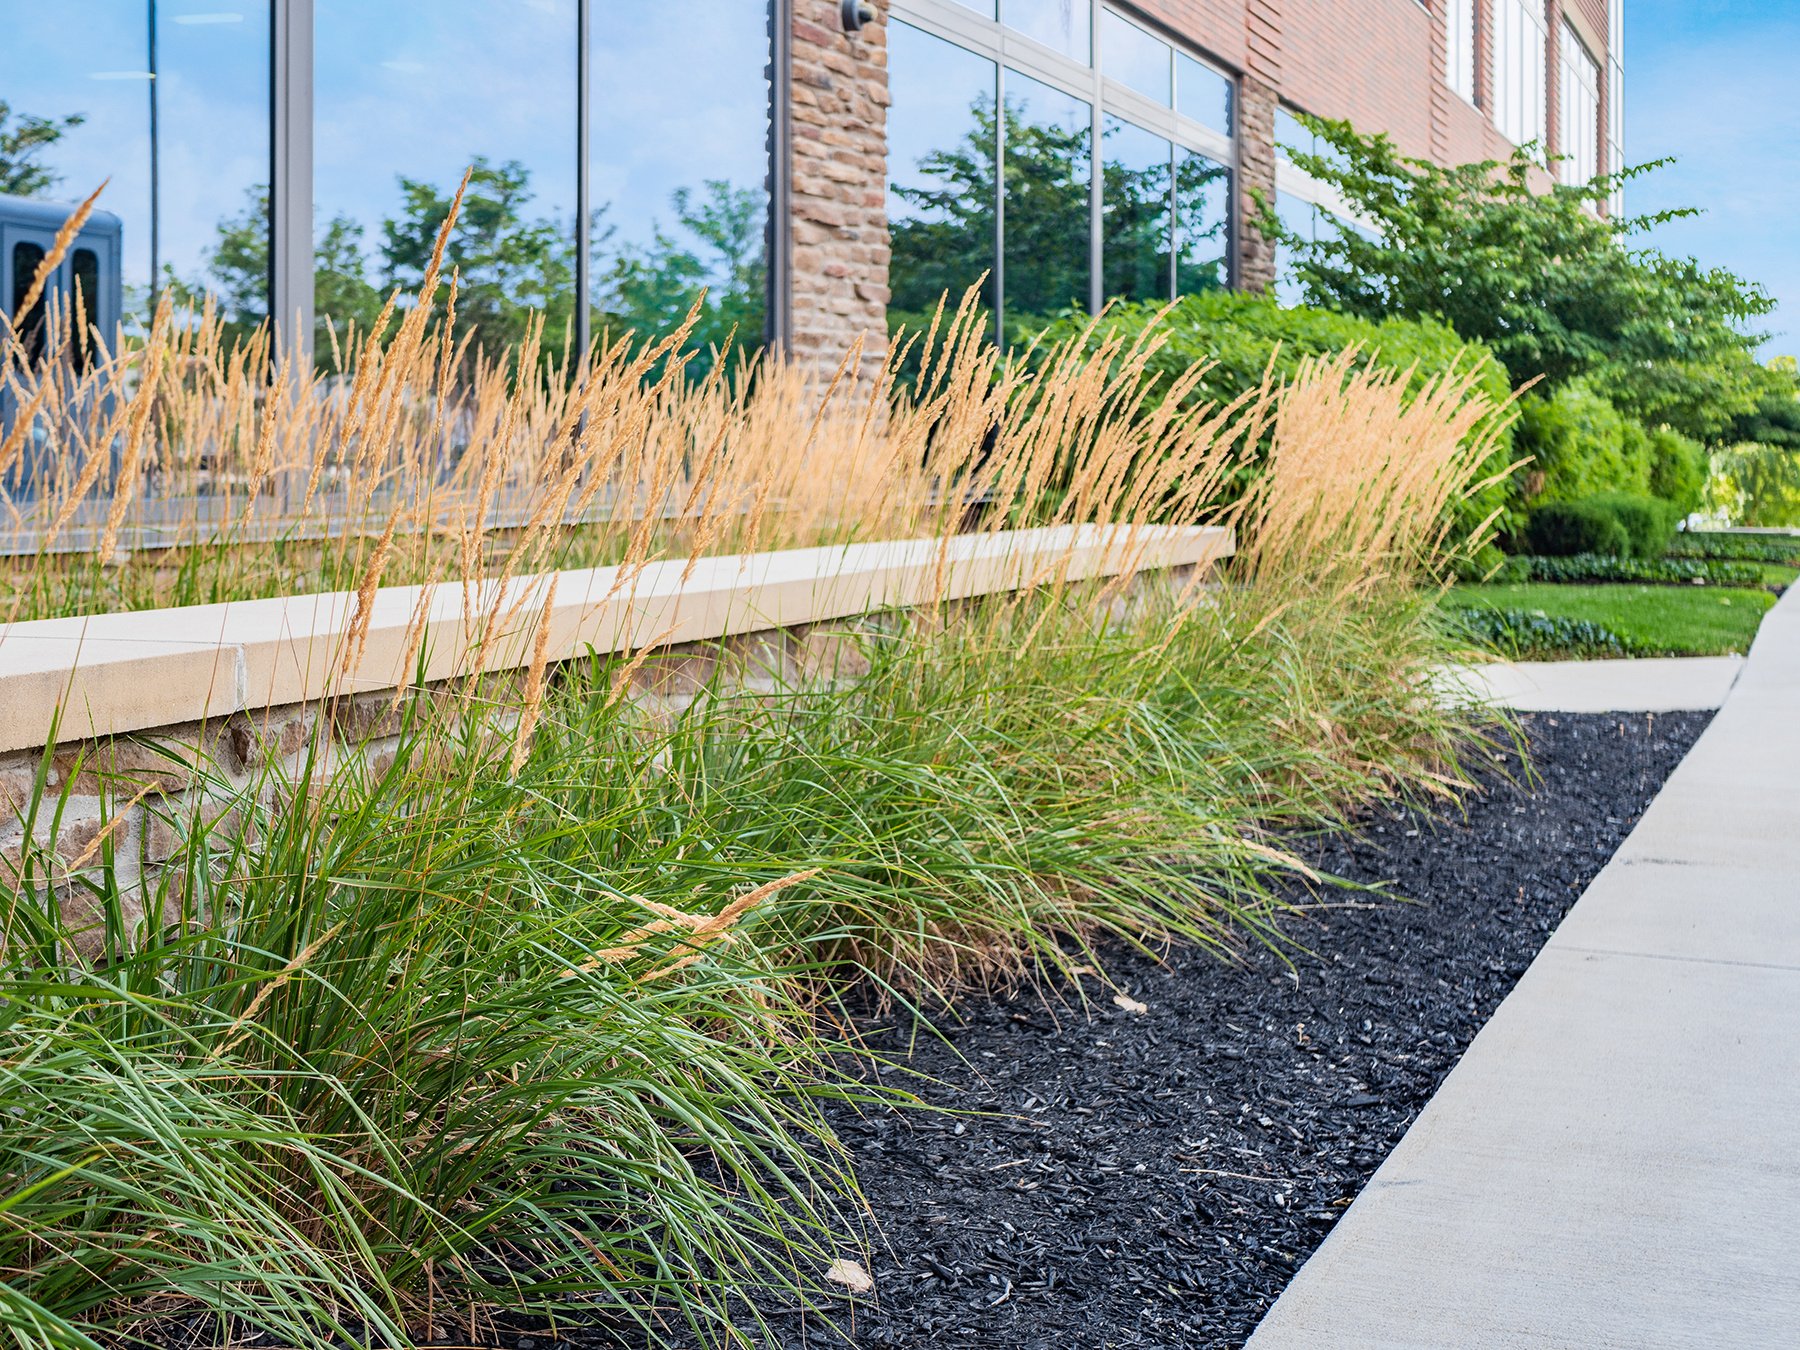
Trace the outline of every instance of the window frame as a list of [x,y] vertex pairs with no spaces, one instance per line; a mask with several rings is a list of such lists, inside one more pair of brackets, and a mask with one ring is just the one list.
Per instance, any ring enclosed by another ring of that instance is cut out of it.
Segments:
[[1445,84],[1472,107],[1481,108],[1479,93],[1480,54],[1481,50],[1478,0],[1444,0],[1443,13],[1445,36]]
[[[270,42],[270,250],[269,301],[278,345],[294,344],[298,369],[310,368],[314,314],[314,224],[315,0],[273,0]],[[769,90],[764,340],[772,347],[786,341],[790,331],[791,238],[789,212],[792,0],[762,0],[770,15],[767,72]],[[576,249],[575,338],[584,349],[591,336],[589,225],[592,174],[590,49],[597,33],[590,0],[576,0],[576,42],[568,57],[576,66],[576,215],[571,242]]]
[[[996,98],[1005,100],[1007,69],[1086,102],[1090,108],[1093,173],[1090,183],[1089,311],[1097,312],[1104,302],[1104,216],[1103,129],[1105,116],[1112,115],[1170,142],[1173,173],[1184,150],[1200,154],[1225,168],[1230,176],[1227,202],[1226,285],[1236,281],[1236,202],[1240,184],[1238,147],[1239,85],[1237,74],[1188,41],[1175,37],[1127,8],[1097,0],[1089,5],[1089,62],[1083,63],[1004,24],[1005,0],[991,19],[956,0],[892,0],[888,16],[993,60],[999,73]],[[1103,16],[1109,12],[1170,47],[1171,99],[1167,106],[1104,74]],[[1228,83],[1232,133],[1227,135],[1177,111],[1179,100],[1179,53]],[[996,175],[994,294],[1001,305],[1004,298],[1004,171]],[[1174,295],[1182,240],[1180,215],[1176,210],[1170,253],[1170,295]],[[1004,309],[996,305],[996,332],[1003,332]],[[1004,129],[997,151],[1004,164]]]
[[[1617,174],[1624,169],[1624,81],[1623,68],[1624,0],[1608,0],[1605,49],[1604,89],[1606,129],[1602,148],[1604,173]],[[1622,184],[1615,187],[1609,205],[1610,214],[1618,217],[1624,214],[1624,189]]]
[[1602,87],[1601,64],[1578,29],[1564,16],[1558,36],[1558,150],[1557,179],[1567,185],[1583,184],[1600,172],[1604,150],[1601,141]]
[[1543,0],[1493,0],[1494,48],[1493,71],[1493,119],[1496,129],[1517,147],[1535,143],[1543,150],[1548,138],[1549,46],[1552,37]]

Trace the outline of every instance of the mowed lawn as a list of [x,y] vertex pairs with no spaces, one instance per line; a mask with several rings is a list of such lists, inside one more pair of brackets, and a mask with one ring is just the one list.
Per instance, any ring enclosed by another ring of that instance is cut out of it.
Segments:
[[1800,570],[1786,564],[1762,562],[1753,564],[1759,570],[1763,584],[1767,585],[1786,586],[1793,584],[1796,579],[1800,577]]
[[1456,586],[1446,596],[1446,604],[1521,610],[1601,624],[1646,655],[1712,655],[1747,651],[1762,618],[1777,598],[1766,590],[1624,584],[1568,585],[1530,583]]

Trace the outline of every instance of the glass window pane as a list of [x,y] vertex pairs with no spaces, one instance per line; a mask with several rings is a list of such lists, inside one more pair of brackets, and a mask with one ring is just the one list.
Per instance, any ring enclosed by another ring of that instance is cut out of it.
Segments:
[[1495,79],[1495,122],[1500,131],[1517,145],[1542,141],[1545,132],[1546,76],[1546,20],[1544,6],[1525,0],[1497,0],[1494,7]]
[[156,6],[158,264],[162,280],[190,300],[209,290],[219,297],[221,315],[241,333],[267,318],[269,302],[270,58],[271,20],[269,0],[178,0]]
[[[1276,195],[1276,214],[1284,227],[1298,236],[1302,241],[1311,242],[1317,237],[1319,211],[1312,203],[1279,191]],[[1293,259],[1289,248],[1278,247],[1276,259],[1276,295],[1280,304],[1287,306],[1300,304],[1303,298],[1301,290],[1293,275]]]
[[77,335],[73,346],[74,358],[78,369],[86,369],[91,359],[94,344],[92,330],[96,324],[99,311],[98,295],[101,283],[99,257],[93,248],[77,248],[72,250],[70,257],[71,289],[70,304]]
[[1229,137],[1232,133],[1232,86],[1229,79],[1185,54],[1179,50],[1176,54],[1177,112]]
[[1084,64],[1091,60],[1091,15],[1090,0],[1006,0],[1003,17],[1008,26]]
[[1562,156],[1557,169],[1563,181],[1572,184],[1585,183],[1600,171],[1599,132],[1600,98],[1600,78],[1598,65],[1570,24],[1565,22],[1560,31],[1559,150]]
[[1171,259],[1173,216],[1171,209],[1172,149],[1170,142],[1126,121],[1108,115],[1103,122],[1104,179],[1103,196],[1103,250],[1104,292],[1106,299],[1151,300],[1171,298]]
[[996,0],[957,0],[957,2],[985,17],[991,19],[996,18]]
[[1004,237],[1004,314],[1009,336],[1034,325],[1032,321],[1072,305],[1085,308],[1089,300],[1091,267],[1091,105],[1010,70],[1005,75],[1006,103]]
[[1471,104],[1476,100],[1477,13],[1475,0],[1447,0],[1445,11],[1446,80],[1451,88]]
[[1195,152],[1178,150],[1176,187],[1178,240],[1176,287],[1178,295],[1226,288],[1229,283],[1229,228],[1230,173],[1227,168]]
[[1171,105],[1171,65],[1172,51],[1169,45],[1107,9],[1102,16],[1101,48],[1105,75],[1165,105]]
[[1278,107],[1275,116],[1274,132],[1278,155],[1285,160],[1291,158],[1290,152],[1311,153],[1316,149],[1314,134],[1298,121],[1290,110],[1284,107]]
[[5,40],[0,42],[0,139],[26,133],[34,145],[0,165],[0,192],[55,202],[77,202],[110,178],[97,206],[123,221],[122,264],[128,311],[144,313],[152,275],[149,112],[151,93],[147,8],[129,0],[59,0],[53,4],[12,3],[5,6]]
[[[491,354],[517,345],[534,310],[547,313],[546,345],[559,346],[573,319],[576,99],[576,0],[389,0],[378,7],[355,0],[317,0],[315,24],[315,289],[319,317],[366,327],[377,315],[390,287],[416,288],[463,172],[475,169],[445,264],[460,269],[457,327]],[[331,361],[330,339],[322,334],[317,345],[322,363]]]
[[889,32],[888,212],[892,242],[890,326],[920,327],[946,292],[951,306],[986,272],[990,297],[996,245],[995,63],[903,23],[894,22]]
[[675,327],[705,288],[704,314],[694,333],[695,375],[710,366],[710,352],[730,339],[746,350],[764,341],[767,289],[769,47],[767,6],[754,0],[688,0],[680,5],[646,5],[630,0],[595,0],[592,54],[592,323],[595,332],[633,330],[646,335]]
[[28,311],[20,309],[46,256],[46,249],[36,242],[22,241],[13,245],[11,265],[12,291],[8,307],[14,331],[23,335],[25,356],[28,361],[34,361],[42,354],[46,339],[44,328],[45,313],[49,297],[53,289],[50,285],[44,286]]

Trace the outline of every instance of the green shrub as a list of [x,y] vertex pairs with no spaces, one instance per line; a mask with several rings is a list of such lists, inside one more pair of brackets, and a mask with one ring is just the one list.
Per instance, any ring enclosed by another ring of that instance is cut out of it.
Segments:
[[[1135,334],[1168,308],[1164,326],[1170,340],[1151,364],[1163,386],[1198,362],[1212,362],[1197,391],[1197,400],[1226,401],[1258,384],[1273,358],[1277,378],[1288,379],[1307,357],[1335,354],[1352,345],[1361,348],[1359,363],[1414,371],[1414,388],[1453,368],[1466,369],[1471,362],[1481,365],[1483,389],[1498,403],[1511,393],[1504,371],[1484,348],[1464,342],[1447,326],[1432,320],[1393,319],[1373,322],[1322,309],[1282,306],[1269,296],[1232,291],[1219,291],[1187,296],[1168,307],[1154,301],[1114,305],[1099,326],[1102,333]],[[1070,336],[1091,321],[1086,315],[1072,310],[1052,319],[1041,331],[1045,344]]]
[[1547,503],[1532,509],[1524,536],[1533,552],[1540,555],[1564,557],[1581,554],[1624,555],[1630,551],[1631,537],[1616,515],[1588,501]]
[[[1190,401],[1225,403],[1258,386],[1270,366],[1278,380],[1290,379],[1305,359],[1358,348],[1357,363],[1410,372],[1410,387],[1415,390],[1444,373],[1478,367],[1481,389],[1499,406],[1508,404],[1510,386],[1504,369],[1485,347],[1463,341],[1447,326],[1432,319],[1390,319],[1374,322],[1318,308],[1280,306],[1272,297],[1231,291],[1187,295],[1172,306],[1151,302],[1121,304],[1110,309],[1095,330],[1094,345],[1109,335],[1133,337],[1167,310],[1162,327],[1168,339],[1150,362],[1151,404],[1159,403],[1162,389],[1200,363],[1208,366]],[[1467,501],[1458,515],[1471,528],[1495,512],[1501,533],[1515,531],[1524,520],[1505,484],[1493,484]],[[1036,339],[1043,350],[1080,333],[1093,320],[1073,309],[1055,317],[1034,334],[1020,329],[1009,332],[1016,344]],[[1511,411],[1501,413],[1495,448],[1484,478],[1512,462]]]
[[1503,584],[1531,580],[1528,559],[1505,554],[1495,545],[1491,543],[1482,547],[1472,556],[1459,562],[1454,569],[1456,580],[1468,583],[1484,583]]
[[1715,452],[1705,490],[1706,508],[1734,524],[1765,527],[1800,526],[1800,451],[1764,444],[1744,443]]
[[1677,518],[1675,508],[1669,503],[1644,494],[1621,492],[1607,492],[1588,498],[1584,504],[1608,513],[1621,524],[1629,540],[1628,556],[1640,559],[1657,558],[1665,552],[1675,533]]
[[1554,388],[1584,375],[1620,409],[1645,426],[1669,424],[1709,442],[1778,381],[1753,358],[1764,337],[1749,321],[1775,311],[1773,295],[1728,271],[1646,247],[1645,233],[1657,219],[1606,209],[1622,183],[1658,166],[1643,165],[1544,192],[1533,147],[1515,148],[1508,159],[1447,166],[1408,156],[1386,134],[1360,134],[1348,123],[1301,116],[1317,142],[1290,148],[1296,167],[1337,190],[1353,213],[1376,228],[1326,227],[1304,235],[1284,227],[1265,197],[1258,228],[1282,246],[1294,281],[1306,301],[1365,316],[1432,315],[1492,349],[1519,385],[1538,377]]
[[1533,498],[1545,502],[1572,502],[1608,491],[1649,492],[1652,463],[1649,436],[1583,381],[1574,381],[1555,390],[1550,396],[1528,396],[1522,399],[1516,436],[1516,450],[1532,457],[1531,472],[1539,480]]
[[1682,518],[1698,510],[1703,503],[1708,467],[1705,450],[1698,442],[1672,429],[1663,427],[1649,433],[1650,464],[1649,489],[1650,495],[1669,503]]
[[1631,644],[1599,623],[1521,610],[1476,606],[1445,611],[1453,634],[1514,660],[1565,657],[1623,657],[1631,654]]

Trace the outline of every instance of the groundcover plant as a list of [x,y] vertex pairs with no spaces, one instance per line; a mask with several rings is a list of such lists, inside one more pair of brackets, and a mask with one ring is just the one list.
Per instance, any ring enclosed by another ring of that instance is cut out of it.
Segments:
[[[684,339],[600,347],[577,370],[546,369],[537,352],[458,353],[441,338],[456,282],[433,276],[374,333],[348,341],[342,380],[260,368],[265,348],[224,352],[212,316],[161,313],[147,336],[71,363],[78,333],[33,365],[15,338],[2,359],[20,412],[0,460],[33,442],[52,471],[20,518],[44,543],[12,576],[14,616],[252,596],[343,583],[364,615],[377,586],[399,580],[468,588],[478,614],[455,678],[395,691],[358,748],[326,734],[344,704],[321,707],[293,745],[248,718],[195,769],[209,788],[175,809],[128,776],[108,783],[115,815],[74,857],[57,847],[57,819],[76,783],[104,777],[104,746],[55,746],[6,782],[0,937],[0,1323],[22,1347],[157,1341],[174,1318],[208,1344],[260,1332],[288,1344],[411,1344],[509,1312],[616,1322],[664,1344],[732,1344],[751,1289],[813,1301],[855,1222],[856,1190],[821,1120],[823,1100],[871,1092],[834,1069],[852,993],[938,1006],[972,988],[1028,980],[1047,963],[1103,965],[1102,936],[1143,946],[1274,939],[1266,879],[1299,866],[1270,843],[1276,830],[1329,826],[1370,795],[1456,791],[1469,719],[1432,699],[1427,674],[1444,653],[1428,577],[1475,541],[1449,536],[1454,505],[1477,487],[1493,406],[1462,376],[1426,385],[1328,360],[1224,410],[1142,400],[1156,331],[1009,362],[984,338],[973,296],[871,375],[855,352],[833,378],[723,359],[690,384],[673,358]],[[722,644],[712,679],[670,699],[658,645],[552,665],[540,635],[555,589],[513,584],[558,565],[614,563],[626,594],[649,561],[785,545],[1061,524],[1112,526],[1123,575],[1081,584],[1053,557],[1016,592],[845,621],[829,668],[743,678],[739,651]],[[1131,564],[1144,525],[1234,524],[1242,545],[1223,583],[1150,584]],[[163,868],[124,868],[126,809],[145,803],[181,844]],[[489,669],[504,639],[535,653],[522,672]],[[143,548],[152,507],[181,538],[159,552]],[[356,629],[326,659],[357,671]],[[1245,491],[1246,445],[1272,445]],[[890,373],[909,358],[920,375],[903,391]]]

